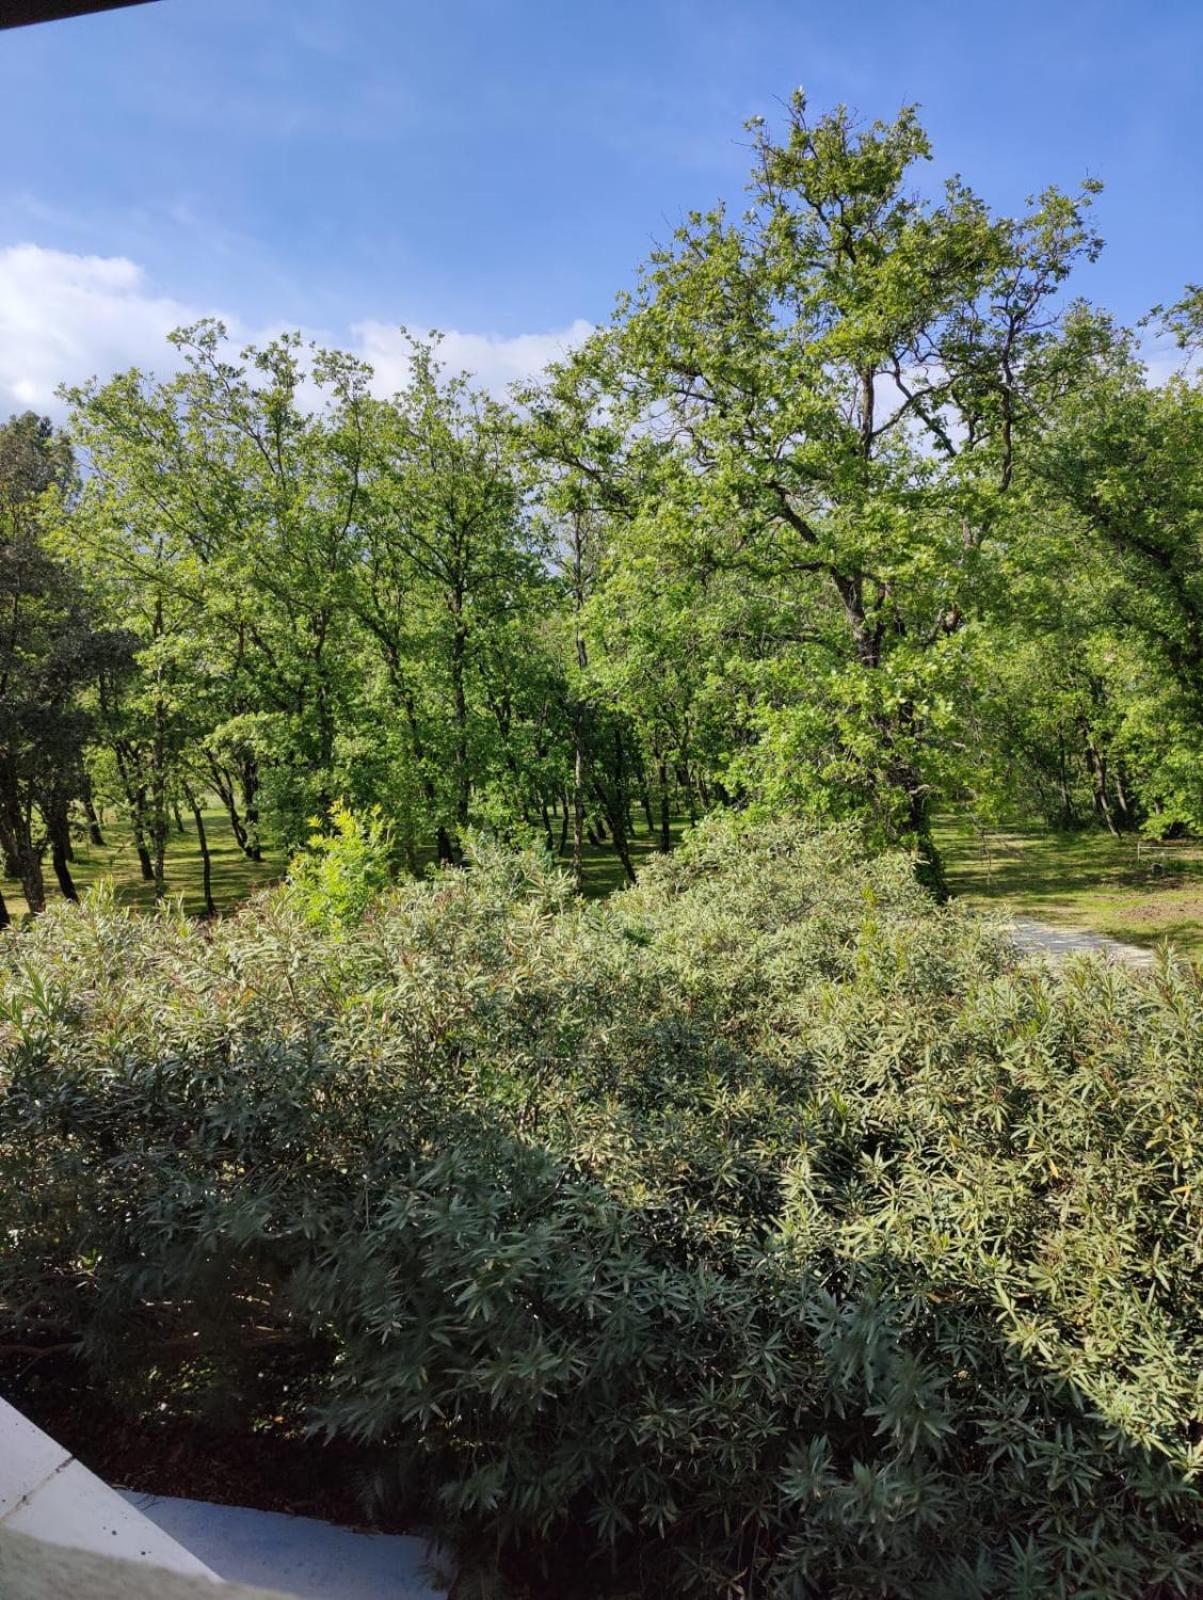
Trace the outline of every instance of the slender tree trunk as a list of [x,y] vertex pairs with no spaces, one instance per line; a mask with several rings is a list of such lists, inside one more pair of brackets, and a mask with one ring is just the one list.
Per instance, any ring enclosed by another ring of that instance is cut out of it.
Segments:
[[461,835],[467,829],[470,807],[470,779],[468,749],[468,722],[465,677],[467,642],[467,628],[463,619],[463,597],[457,588],[454,595],[453,608],[455,623],[452,639],[451,664],[455,742],[456,823]]
[[908,817],[911,842],[917,853],[916,876],[919,882],[929,889],[938,902],[944,903],[949,898],[943,860],[932,834],[929,796],[926,792],[914,789],[909,796]]
[[85,773],[82,781],[81,798],[88,827],[90,843],[103,849],[105,843],[98,815],[95,807],[92,784],[89,776]]
[[649,838],[654,836],[656,829],[650,788],[644,780],[640,786],[640,801],[644,814]]
[[[165,897],[165,861],[169,824],[169,799],[167,790],[168,716],[165,700],[161,691],[155,701],[150,794],[150,837],[152,852],[154,891],[156,903]],[[163,633],[163,610],[161,597],[156,600],[154,619],[154,638],[161,638]],[[158,682],[161,690],[161,670]]]
[[258,759],[253,755],[248,755],[242,760],[240,777],[243,797],[243,808],[246,819],[247,853],[252,862],[261,862],[263,858],[259,828],[260,818],[258,795],[261,786]]
[[615,850],[618,855],[628,882],[636,883],[637,876],[631,856],[625,827],[626,793],[626,768],[621,733],[616,730],[614,740],[615,757],[611,785],[595,782],[595,791],[602,811],[609,821]]
[[1096,813],[1113,836],[1118,836],[1109,801],[1106,757],[1095,740],[1089,723],[1084,719],[1082,724],[1087,767],[1092,777],[1093,797]]
[[146,802],[146,787],[133,782],[130,760],[130,753],[121,740],[113,745],[114,753],[130,813],[131,829],[143,881],[154,882],[154,872],[150,854],[147,848],[144,823]]
[[1066,751],[1064,726],[1058,726],[1057,784],[1060,801],[1060,827],[1066,831],[1076,826],[1077,820],[1069,774],[1069,768]]
[[212,892],[212,863],[203,816],[199,800],[189,785],[184,784],[184,792],[187,803],[193,816],[202,862],[202,890],[206,915],[212,916],[216,910]]
[[139,861],[140,875],[143,881],[153,883],[155,879],[154,867],[140,820],[135,817],[132,821],[131,826],[136,852]]
[[1116,801],[1123,823],[1125,830],[1131,830],[1135,825],[1135,818],[1128,798],[1123,763],[1117,760],[1113,773]]
[[[157,735],[154,772],[152,776],[149,832],[155,900],[160,902],[165,896],[165,861],[169,824],[167,800],[165,789],[165,773],[162,766],[163,754],[160,739]],[[160,709],[155,716],[161,727],[162,713]]]
[[61,892],[67,900],[77,903],[79,896],[70,871],[67,857],[58,840],[51,841],[52,862],[57,881]]
[[22,839],[17,842],[16,850],[18,877],[28,909],[31,913],[40,914],[45,908],[45,887],[40,855],[29,841]]
[[690,826],[696,824],[698,816],[696,791],[693,775],[687,762],[680,770],[681,785],[684,790]]
[[0,795],[0,842],[5,858],[15,865],[15,877],[19,880],[30,913],[38,914],[45,909],[45,892],[40,851],[33,844],[31,806],[22,803],[20,788],[15,773],[10,770],[4,773]]
[[583,848],[585,829],[585,767],[584,744],[581,729],[583,710],[578,708],[575,731],[574,771],[572,801],[573,836],[572,853],[572,868],[574,881],[579,892],[583,889]]
[[577,667],[582,679],[573,694],[573,734],[574,756],[572,799],[572,867],[574,882],[578,892],[584,892],[583,845],[586,829],[585,794],[587,754],[586,747],[586,729],[585,674],[588,668],[588,648],[582,626],[582,619],[586,596],[585,571],[585,550],[586,522],[579,512],[573,519],[573,574],[574,638]]
[[69,869],[69,863],[71,859],[69,814],[66,800],[59,794],[47,799],[44,810],[47,828],[50,838],[52,865],[61,892],[67,900],[77,902],[79,897]]
[[0,892],[0,930],[8,928],[11,924],[11,915],[2,892]]
[[[427,765],[425,745],[417,714],[416,702],[411,688],[402,678],[399,663],[394,655],[389,660],[390,678],[394,692],[402,705],[410,735],[410,744],[423,793],[432,814],[438,809],[436,790]],[[440,822],[436,828],[436,852],[439,864],[448,865],[454,861],[454,853],[450,837],[445,826]]]
[[235,840],[243,854],[249,859],[254,859],[247,832],[239,813],[235,795],[233,779],[210,752],[205,752],[216,791],[227,813]]
[[667,762],[661,757],[658,762],[659,800],[660,813],[659,850],[663,853],[668,853],[671,849],[671,824],[670,793]]

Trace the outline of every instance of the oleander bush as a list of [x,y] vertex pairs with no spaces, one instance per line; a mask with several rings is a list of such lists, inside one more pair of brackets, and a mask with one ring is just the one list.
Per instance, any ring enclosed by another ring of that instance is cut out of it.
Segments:
[[1152,1596],[1203,1593],[1203,1262],[1203,988],[1197,969],[1168,961],[1150,976],[1083,960],[1058,971],[1020,962],[998,930],[923,895],[905,858],[864,859],[850,835],[731,820],[708,824],[625,893],[585,906],[543,860],[480,848],[471,867],[379,895],[356,917],[315,915],[320,874],[212,925],[134,914],[98,897],[3,939],[0,973],[0,1311],[14,1339],[76,1339],[96,1376],[131,1403],[287,1417],[364,1445],[375,1493],[417,1503],[530,1594],[756,1596]]

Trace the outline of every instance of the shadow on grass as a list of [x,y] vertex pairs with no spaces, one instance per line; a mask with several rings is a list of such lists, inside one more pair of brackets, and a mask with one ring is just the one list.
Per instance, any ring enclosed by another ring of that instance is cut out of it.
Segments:
[[[213,898],[219,910],[231,909],[255,891],[281,879],[286,865],[285,853],[277,846],[265,845],[263,862],[251,862],[238,846],[225,811],[207,808],[203,814],[211,858]],[[115,818],[105,822],[105,845],[98,847],[78,840],[71,872],[79,892],[110,878],[120,902],[146,910],[154,908],[154,885],[142,879],[138,859],[127,824]],[[172,827],[168,842],[166,869],[168,895],[181,900],[187,915],[200,915],[204,913],[202,863],[194,825],[188,818],[183,834]],[[626,883],[623,866],[612,844],[586,845],[583,853],[584,893],[587,898],[603,898]],[[637,824],[629,848],[635,867],[658,851],[658,835]],[[11,916],[16,921],[26,914],[26,905],[19,883],[4,878],[0,885]],[[688,824],[683,817],[672,818],[671,835],[674,848]],[[59,890],[47,863],[45,870],[48,901],[59,897]],[[571,866],[571,848],[556,857],[564,868]],[[435,860],[432,847],[427,860]]]
[[1203,844],[1196,840],[1151,843],[1128,835],[1117,838],[1098,828],[1064,833],[1028,824],[1009,823],[984,829],[964,815],[949,814],[941,819],[935,831],[953,893],[975,905],[1009,909],[1020,915],[1083,928],[1148,947],[1168,940],[1187,953],[1203,953]]

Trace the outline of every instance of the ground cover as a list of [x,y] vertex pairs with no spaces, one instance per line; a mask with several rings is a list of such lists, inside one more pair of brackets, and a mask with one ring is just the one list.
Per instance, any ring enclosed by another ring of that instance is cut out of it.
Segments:
[[992,827],[978,826],[966,815],[947,815],[935,830],[953,894],[973,906],[1085,929],[1140,946],[1153,947],[1168,941],[1178,950],[1196,956],[1203,954],[1203,843],[1197,840],[1153,842],[1129,835],[1117,837],[1096,829],[1060,833],[1034,824],[1012,823]]
[[264,1432],[286,1456],[307,1428],[336,1444],[359,1503],[437,1524],[484,1578],[503,1568],[521,1598],[706,1594],[1147,1596],[1203,1589],[1203,1527],[1197,1485],[1200,1177],[1197,1068],[1203,974],[1188,962],[1156,972],[1016,960],[1012,947],[963,905],[935,906],[903,857],[865,859],[853,835],[728,817],[647,868],[636,891],[582,906],[538,856],[485,850],[472,871],[399,886],[361,908],[338,872],[316,872],[210,925],[130,914],[106,902],[49,914],[0,947],[0,1202],[10,1245],[0,1256],[0,1345],[47,1387],[21,1391],[37,1421],[64,1400],[48,1380],[59,1357],[80,1361],[67,1383],[155,1426]]
[[[213,896],[220,910],[234,907],[256,890],[282,878],[285,866],[284,852],[271,842],[265,844],[263,862],[250,862],[237,844],[225,811],[210,806],[202,812],[212,863]],[[80,892],[105,880],[112,882],[118,901],[150,910],[154,903],[153,885],[143,880],[128,825],[115,814],[104,820],[104,846],[94,846],[85,839],[75,841],[77,858],[70,867]],[[187,914],[203,913],[202,864],[195,826],[184,816],[182,830],[172,827],[168,846],[167,875],[169,894],[180,898]],[[583,851],[584,889],[588,898],[605,896],[625,882],[622,865],[611,844],[586,844]],[[658,835],[648,830],[642,815],[633,818],[631,853],[635,866],[658,853]],[[0,877],[0,888],[13,919],[23,916],[27,908],[18,881]],[[673,817],[671,826],[672,842],[677,844],[687,823],[685,817]],[[47,861],[47,889],[49,900],[59,898]],[[569,865],[567,853],[560,855],[561,865]],[[553,818],[558,841],[560,820]]]

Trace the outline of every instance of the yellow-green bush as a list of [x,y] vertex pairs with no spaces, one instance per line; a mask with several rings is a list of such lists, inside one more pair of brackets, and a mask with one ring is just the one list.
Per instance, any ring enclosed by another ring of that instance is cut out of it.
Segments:
[[284,889],[213,927],[131,915],[101,900],[52,912],[4,944],[0,984],[0,1308],[15,1333],[78,1337],[97,1375],[142,1403],[283,1408],[371,1448],[378,1492],[425,1496],[433,1515],[563,1595],[1138,1596],[1200,1593],[1203,1279],[1203,989],[1185,965],[1149,977],[1087,963],[1056,972],[1021,964],[993,930],[924,898],[903,859],[864,860],[846,835],[712,824],[611,902],[583,907],[538,859],[497,854],[377,899],[359,921],[331,927]]

